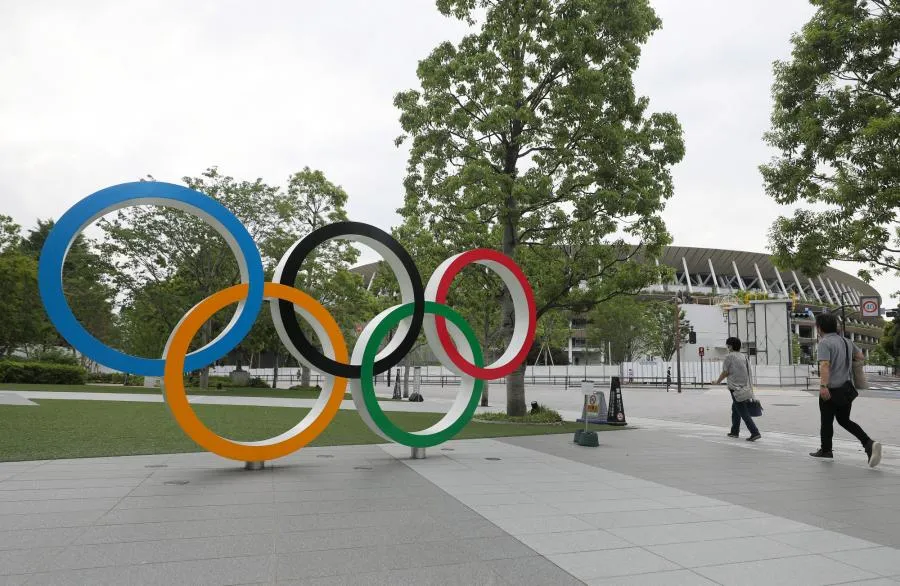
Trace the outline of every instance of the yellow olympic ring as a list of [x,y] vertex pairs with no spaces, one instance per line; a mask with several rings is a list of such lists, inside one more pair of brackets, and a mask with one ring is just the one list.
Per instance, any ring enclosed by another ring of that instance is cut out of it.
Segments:
[[[201,301],[186,314],[171,335],[164,352],[165,368],[163,382],[164,397],[176,421],[189,437],[202,447],[223,457],[246,462],[271,460],[285,456],[307,445],[324,430],[337,413],[345,394],[347,378],[326,377],[326,382],[314,407],[296,426],[279,436],[256,442],[240,442],[221,437],[208,428],[199,418],[188,401],[183,380],[185,360],[192,339],[207,320],[218,311],[247,297],[249,285],[240,284],[222,290]],[[348,352],[345,341],[335,320],[319,302],[300,290],[283,284],[265,282],[263,294],[265,298],[289,301],[302,310],[319,336],[324,349],[330,349],[338,362],[348,363]]]

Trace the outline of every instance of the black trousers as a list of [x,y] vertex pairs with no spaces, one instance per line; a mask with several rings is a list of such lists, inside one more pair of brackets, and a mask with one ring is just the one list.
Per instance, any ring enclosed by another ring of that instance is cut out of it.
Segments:
[[833,451],[832,441],[834,433],[833,425],[834,419],[845,429],[853,435],[862,443],[864,447],[869,443],[870,438],[861,427],[850,419],[852,403],[840,406],[835,406],[831,400],[824,402],[820,397],[819,404],[821,419],[821,446],[824,451]]

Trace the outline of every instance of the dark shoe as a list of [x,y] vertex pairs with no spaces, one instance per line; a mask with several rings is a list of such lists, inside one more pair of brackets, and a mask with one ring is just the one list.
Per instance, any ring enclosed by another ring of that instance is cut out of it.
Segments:
[[746,441],[750,442],[754,442],[761,438],[761,434],[758,433],[750,436]]
[[726,435],[729,437],[734,438],[738,438],[740,434],[736,433],[732,433],[730,432]]
[[832,459],[833,457],[833,451],[826,451],[819,449],[818,451],[810,453],[809,455],[815,458],[819,458]]
[[877,466],[880,463],[882,455],[882,447],[880,443],[871,440],[865,448],[866,453],[868,457],[869,466],[873,468]]

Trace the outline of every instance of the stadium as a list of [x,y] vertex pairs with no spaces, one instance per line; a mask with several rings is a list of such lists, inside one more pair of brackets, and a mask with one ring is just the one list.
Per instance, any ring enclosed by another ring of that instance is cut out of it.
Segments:
[[[656,263],[673,268],[673,278],[668,282],[658,282],[646,288],[640,296],[645,299],[678,303],[696,334],[696,345],[686,347],[687,360],[697,360],[698,349],[702,347],[710,360],[722,359],[726,352],[724,341],[731,334],[745,341],[754,364],[779,366],[814,363],[816,339],[814,315],[846,304],[846,333],[867,355],[878,343],[885,323],[881,317],[863,318],[859,312],[860,299],[880,296],[875,289],[857,277],[830,267],[823,274],[813,277],[793,271],[779,271],[768,254],[732,250],[668,246]],[[589,348],[586,343],[585,320],[576,316],[571,320],[567,351],[569,365],[607,363],[603,348]],[[353,269],[363,276],[367,286],[371,286],[379,263],[372,263]]]

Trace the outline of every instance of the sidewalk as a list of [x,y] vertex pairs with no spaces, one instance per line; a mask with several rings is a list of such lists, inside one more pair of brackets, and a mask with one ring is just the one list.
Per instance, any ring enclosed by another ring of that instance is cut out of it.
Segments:
[[885,468],[871,470],[851,442],[836,442],[836,462],[813,461],[803,454],[812,438],[770,433],[758,444],[726,439],[720,429],[697,424],[634,419],[629,430],[600,435],[601,448],[579,448],[566,436],[457,441],[429,451],[426,460],[409,460],[409,449],[394,445],[304,449],[261,472],[247,472],[208,453],[0,464],[0,584],[391,584],[530,585],[607,584],[897,584],[900,577],[900,471],[895,448],[886,449]]

